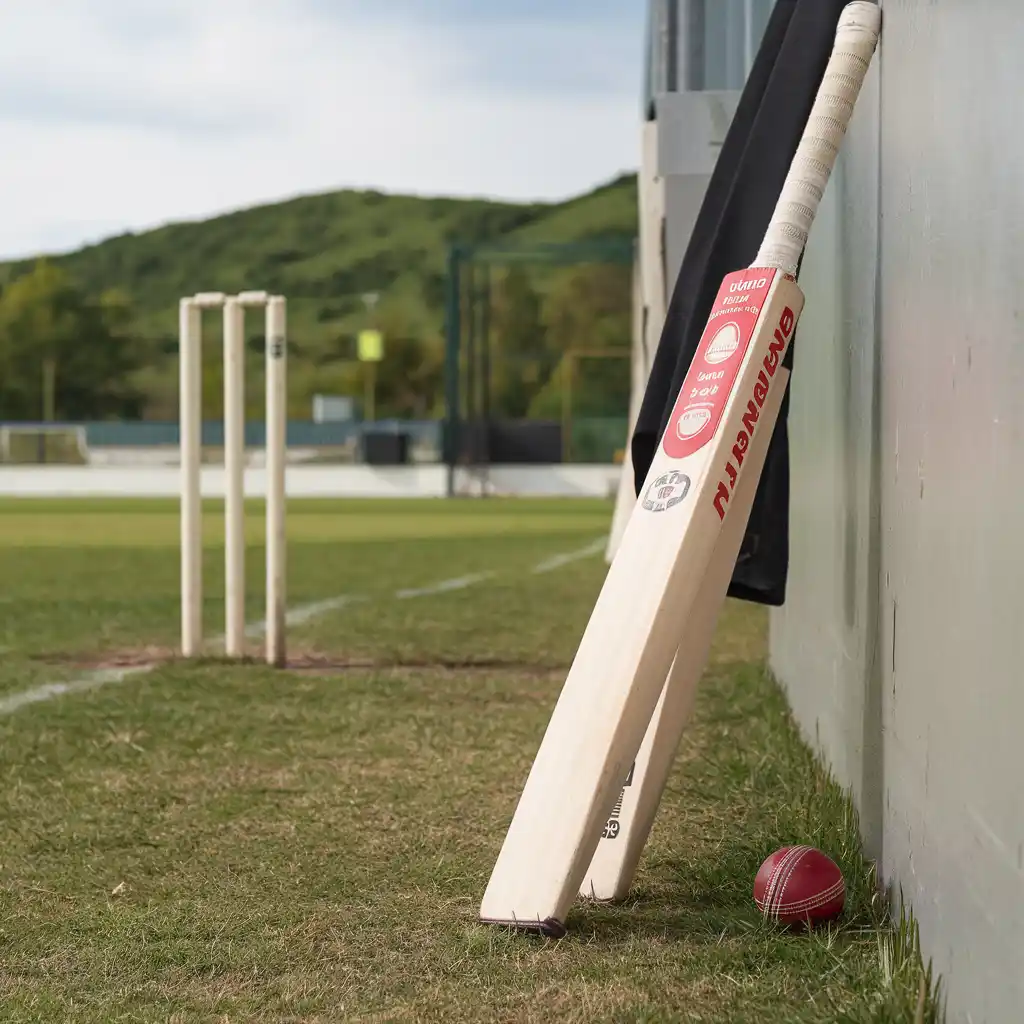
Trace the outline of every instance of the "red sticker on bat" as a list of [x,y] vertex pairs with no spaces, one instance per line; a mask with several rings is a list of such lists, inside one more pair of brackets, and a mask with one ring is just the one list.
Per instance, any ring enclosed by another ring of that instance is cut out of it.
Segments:
[[748,269],[730,274],[724,279],[674,408],[662,441],[663,450],[672,458],[683,459],[696,452],[712,438],[717,428],[775,274],[775,270]]

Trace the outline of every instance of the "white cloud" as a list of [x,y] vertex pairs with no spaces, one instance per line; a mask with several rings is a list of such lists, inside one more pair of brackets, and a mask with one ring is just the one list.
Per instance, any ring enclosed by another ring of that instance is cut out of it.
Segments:
[[11,255],[71,246],[118,231],[199,216],[294,194],[350,186],[428,193],[497,195],[522,198],[567,196],[635,165],[638,134],[637,70],[628,61],[641,42],[623,48],[594,27],[590,39],[564,25],[552,25],[534,48],[522,26],[490,39],[492,72],[481,58],[480,25],[467,32],[454,25],[372,18],[374,5],[363,0],[338,0],[330,6],[294,0],[9,0],[0,7],[0,124],[6,157],[0,168],[0,254]]

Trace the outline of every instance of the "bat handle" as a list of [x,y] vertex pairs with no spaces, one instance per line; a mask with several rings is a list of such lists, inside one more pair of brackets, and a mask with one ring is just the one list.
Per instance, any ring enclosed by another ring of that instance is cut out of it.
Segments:
[[774,268],[795,276],[813,222],[829,179],[875,49],[880,31],[881,13],[878,4],[864,0],[856,0],[845,6],[838,22],[834,45],[813,105],[754,266]]

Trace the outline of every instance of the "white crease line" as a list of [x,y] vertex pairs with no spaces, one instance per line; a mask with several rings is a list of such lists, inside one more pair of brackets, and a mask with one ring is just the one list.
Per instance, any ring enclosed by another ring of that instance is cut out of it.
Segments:
[[[0,717],[5,717],[28,705],[47,701],[60,696],[96,689],[153,671],[158,664],[143,665],[101,669],[89,672],[71,681],[46,684],[0,699]],[[337,597],[299,606],[286,614],[286,622],[290,625],[302,625],[325,613],[362,599],[352,595],[342,595]],[[246,636],[257,636],[266,630],[266,621],[262,620],[247,627]],[[223,647],[225,641],[222,635],[211,642],[212,648]]]
[[120,682],[130,677],[151,671],[154,666],[146,665],[93,671],[76,680],[60,683],[45,684],[0,700],[0,717],[7,716],[28,705],[46,701],[63,695],[91,690],[112,683]]
[[[75,680],[46,684],[0,699],[0,717],[5,717],[26,706],[70,694],[87,691],[151,672],[157,664],[93,670]],[[359,595],[342,595],[297,607],[286,614],[286,624],[294,626],[303,625],[326,613],[368,599]],[[399,590],[393,595],[398,599],[407,599],[461,590],[493,577],[496,573],[489,571],[445,580],[424,587]],[[532,573],[546,573],[577,560],[596,554],[603,549],[607,538],[600,538],[585,548],[576,551],[553,556],[534,567]],[[246,627],[246,635],[252,637],[261,635],[266,630],[266,620],[261,620]],[[223,646],[225,637],[217,637],[210,646]]]
[[464,589],[494,576],[494,572],[488,571],[445,580],[420,588],[405,589],[397,591],[394,596],[398,599],[407,599],[425,596],[429,596]]
[[604,550],[607,542],[607,536],[597,539],[589,545],[577,551],[555,555],[541,562],[532,569],[533,574],[540,574],[550,572],[572,562],[592,556]]
[[[342,595],[301,606],[287,612],[285,618],[286,625],[293,626],[301,626],[326,613],[367,599],[359,595]],[[247,626],[245,632],[247,637],[259,637],[266,631],[266,619]],[[223,644],[223,638],[219,638],[218,643]]]
[[[287,626],[300,626],[331,611],[339,609],[348,605],[367,600],[363,595],[343,595],[338,597],[328,599],[302,606],[286,613],[285,620]],[[258,624],[260,633],[265,631],[266,625],[265,621]]]

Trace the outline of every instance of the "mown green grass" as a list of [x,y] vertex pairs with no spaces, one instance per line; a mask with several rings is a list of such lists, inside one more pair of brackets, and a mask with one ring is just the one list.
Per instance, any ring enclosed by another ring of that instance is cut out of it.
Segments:
[[[607,529],[611,510],[605,502],[294,503],[289,511],[292,604],[349,594],[353,602],[290,631],[291,670],[172,658],[178,623],[177,550],[165,526],[174,509],[160,503],[0,504],[1,696],[131,656],[154,661],[154,669],[126,681],[27,706],[0,720],[0,1019],[13,1022],[440,1021],[915,1021],[922,973],[907,927],[892,941],[846,798],[826,778],[792,727],[783,698],[764,669],[765,612],[732,602],[727,606],[695,713],[629,902],[621,907],[576,907],[560,942],[512,935],[476,923],[478,903],[521,787],[605,571],[599,554],[536,573],[550,556],[591,546]],[[789,842],[813,842],[839,860],[849,884],[848,909],[838,927],[815,934],[792,934],[762,923],[750,895],[761,858]],[[210,507],[206,619],[211,635],[220,627],[219,509]],[[491,574],[465,590],[396,599],[396,592],[482,572]],[[260,617],[260,548],[251,550],[252,616]],[[14,523],[35,522],[34,541],[11,539]],[[921,1020],[935,1017],[927,985]]]

